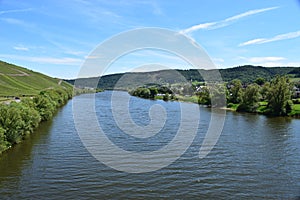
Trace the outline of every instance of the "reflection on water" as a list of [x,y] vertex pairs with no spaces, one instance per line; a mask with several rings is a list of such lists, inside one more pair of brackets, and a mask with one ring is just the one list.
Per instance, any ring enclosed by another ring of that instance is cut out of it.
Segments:
[[[300,195],[300,120],[285,118],[271,118],[260,115],[244,114],[228,112],[223,132],[217,144],[211,153],[206,158],[199,160],[198,152],[209,123],[210,113],[208,108],[201,108],[198,134],[191,146],[182,157],[169,166],[155,172],[139,174],[130,174],[116,171],[102,164],[92,157],[84,148],[76,132],[72,116],[72,100],[60,110],[51,122],[43,123],[33,136],[3,154],[0,158],[0,199],[100,199],[107,198],[122,199],[126,198],[137,199],[169,198],[174,199],[208,199],[240,199],[244,198],[253,199],[293,199]],[[107,132],[110,139],[124,149],[136,151],[140,148],[144,151],[151,151],[160,148],[174,137],[173,133],[178,126],[178,102],[149,101],[137,98],[131,98],[132,107],[134,111],[131,116],[137,124],[147,125],[149,121],[148,110],[151,105],[158,103],[170,112],[167,117],[168,122],[162,131],[154,137],[145,140],[133,138],[121,132],[115,125],[115,121],[109,121],[112,114],[109,104],[110,91],[97,94],[96,107],[99,122]],[[75,97],[83,102],[90,98],[89,94]],[[119,92],[120,97],[126,93]]]

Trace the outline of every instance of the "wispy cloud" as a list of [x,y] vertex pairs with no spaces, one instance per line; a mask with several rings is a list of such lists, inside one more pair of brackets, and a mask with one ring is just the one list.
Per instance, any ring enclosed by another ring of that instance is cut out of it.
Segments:
[[239,60],[243,60],[243,62],[247,62],[247,64],[257,65],[266,67],[291,66],[300,66],[300,62],[295,62],[291,61],[284,57],[268,56],[264,57],[239,57]]
[[196,25],[193,26],[188,28],[181,31],[181,33],[187,34],[195,31],[203,29],[210,30],[221,28],[232,24],[237,21],[243,18],[260,13],[261,13],[279,8],[280,7],[268,7],[270,8],[257,9],[248,11],[219,21],[213,22],[204,23]]
[[23,56],[7,54],[0,54],[0,57],[5,58],[13,59],[18,60],[33,62],[43,64],[49,64],[66,65],[81,65],[81,64],[83,60],[74,58],[66,57],[57,58],[53,57],[43,57],[27,56]]
[[275,62],[284,60],[287,58],[281,57],[253,57],[245,59],[248,60],[250,62],[256,63],[271,62]]
[[21,45],[22,46],[18,46],[12,47],[16,50],[21,51],[29,51],[29,48],[25,47]]
[[28,9],[20,9],[6,10],[0,11],[0,15],[11,13],[15,13],[24,12],[32,11],[34,9],[30,8],[26,8]]
[[300,37],[300,31],[295,31],[297,32],[291,32],[274,36],[275,37],[267,38],[259,38],[247,41],[243,43],[239,44],[239,46],[244,46],[256,44],[260,44],[272,42],[277,41],[291,39],[295,38]]
[[1,20],[9,24],[20,26],[27,28],[33,28],[34,26],[35,25],[25,22],[25,21],[13,18],[0,18],[0,20]]

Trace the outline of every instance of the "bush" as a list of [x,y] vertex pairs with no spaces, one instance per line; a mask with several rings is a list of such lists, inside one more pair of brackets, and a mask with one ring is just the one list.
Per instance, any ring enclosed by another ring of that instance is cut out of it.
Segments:
[[58,89],[53,89],[49,90],[43,91],[38,95],[33,98],[24,98],[20,103],[12,102],[8,105],[0,104],[0,153],[6,149],[13,144],[20,142],[23,139],[24,135],[32,133],[38,126],[41,121],[49,120],[53,115],[57,107],[64,105],[71,97],[72,92],[68,90]]
[[1,126],[0,129],[0,153],[8,148],[9,144],[6,139],[5,131]]
[[6,140],[11,144],[18,143],[21,139],[23,134],[25,123],[23,119],[22,120],[21,110],[17,108],[14,104],[9,104],[11,105],[2,105],[0,108],[0,114],[1,112],[0,121],[0,126],[4,129]]

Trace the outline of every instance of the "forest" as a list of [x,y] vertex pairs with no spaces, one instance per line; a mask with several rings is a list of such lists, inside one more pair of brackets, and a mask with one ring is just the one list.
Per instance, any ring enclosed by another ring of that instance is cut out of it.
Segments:
[[[171,84],[183,83],[189,81],[194,81],[203,82],[204,80],[202,76],[205,75],[209,77],[213,80],[216,70],[193,69],[183,70],[177,70],[172,69],[168,70],[164,70],[147,72],[132,72],[113,74],[105,75],[100,77],[80,78],[81,79],[64,80],[74,85],[76,80],[76,86],[81,87],[88,87],[106,89],[131,90],[149,83],[162,85]],[[277,75],[287,75],[294,78],[300,78],[300,68],[294,67],[265,67],[259,66],[245,65],[236,67],[218,70],[224,82],[228,82],[237,79],[241,80],[244,83],[250,83],[257,79],[257,78],[262,77],[267,81],[269,81]]]

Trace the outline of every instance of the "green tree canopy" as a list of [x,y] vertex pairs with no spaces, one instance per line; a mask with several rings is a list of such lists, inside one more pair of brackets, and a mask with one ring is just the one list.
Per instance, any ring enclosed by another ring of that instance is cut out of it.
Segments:
[[231,81],[228,86],[229,88],[229,97],[228,99],[230,103],[239,103],[241,101],[242,91],[242,83],[239,79],[235,79]]
[[258,104],[260,97],[259,91],[260,89],[258,85],[256,84],[251,84],[249,85],[248,85],[242,94],[241,103],[238,107],[237,110],[238,111],[255,112],[259,105]]
[[288,102],[291,98],[291,88],[289,80],[286,76],[276,76],[270,83],[267,94],[267,98],[269,111],[271,114],[279,116],[280,115],[286,115],[287,113],[286,107]]

